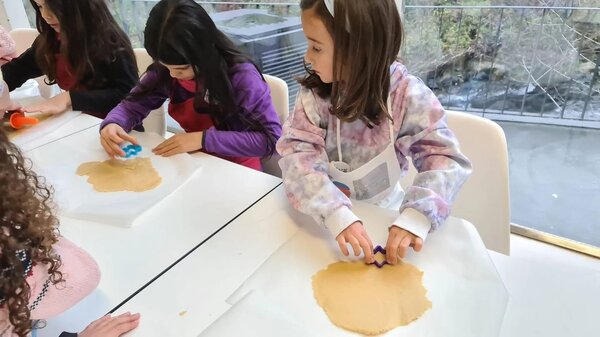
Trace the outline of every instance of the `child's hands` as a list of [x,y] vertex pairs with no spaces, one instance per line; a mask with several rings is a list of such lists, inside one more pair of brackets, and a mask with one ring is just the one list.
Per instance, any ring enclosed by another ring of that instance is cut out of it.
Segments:
[[118,337],[134,329],[139,325],[140,315],[136,314],[133,315],[128,312],[115,317],[107,315],[89,324],[83,331],[78,334],[78,337]]
[[414,251],[419,252],[423,245],[423,240],[419,237],[395,225],[392,225],[389,230],[388,239],[386,245],[386,259],[388,263],[393,265],[399,262],[398,257],[404,258],[407,250],[410,245]]
[[102,146],[109,156],[113,157],[118,156],[125,156],[125,152],[121,149],[120,145],[126,141],[130,142],[135,145],[139,145],[138,144],[137,140],[133,137],[127,134],[122,127],[114,123],[112,123],[107,125],[101,130],[100,134],[100,138]]
[[373,252],[373,244],[362,224],[362,223],[357,221],[352,224],[342,231],[336,238],[337,241],[342,252],[345,256],[349,256],[349,252],[346,245],[348,243],[352,246],[355,256],[359,256],[362,250],[365,256],[365,263],[371,263],[374,261]]
[[185,133],[177,134],[168,139],[160,144],[151,151],[155,154],[166,157],[169,157],[181,153],[185,153],[200,150],[202,147],[202,142],[203,132],[192,132],[190,133]]
[[25,107],[23,110],[26,112],[39,112],[47,114],[59,114],[65,112],[71,108],[71,101],[69,92],[63,92],[43,102],[29,106]]

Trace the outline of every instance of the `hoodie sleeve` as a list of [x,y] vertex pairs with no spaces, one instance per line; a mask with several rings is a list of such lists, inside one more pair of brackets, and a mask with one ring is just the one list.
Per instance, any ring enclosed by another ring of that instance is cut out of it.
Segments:
[[460,151],[458,142],[454,134],[448,127],[445,111],[432,91],[420,79],[409,75],[402,81],[406,81],[395,94],[398,98],[393,109],[401,109],[403,119],[399,133],[395,143],[396,150],[399,155],[412,158],[414,165],[418,172],[412,184],[407,190],[400,209],[400,217],[393,223],[425,239],[427,233],[434,230],[444,223],[451,211],[451,206],[460,189],[471,173],[471,163]]
[[313,217],[317,223],[326,226],[335,237],[348,226],[355,222],[360,220],[351,210],[351,201],[333,184],[328,175],[328,169],[329,161],[325,147],[326,125],[322,125],[321,120],[320,106],[314,93],[310,90],[303,88],[299,92],[294,110],[284,125],[282,135],[277,145],[277,149],[282,158],[279,163],[283,173],[283,181],[288,199],[294,208]]

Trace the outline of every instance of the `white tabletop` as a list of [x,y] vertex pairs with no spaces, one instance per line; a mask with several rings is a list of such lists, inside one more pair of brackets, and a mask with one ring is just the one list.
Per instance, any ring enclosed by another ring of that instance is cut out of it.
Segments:
[[43,130],[39,132],[35,129],[35,134],[28,135],[27,132],[21,140],[17,139],[14,141],[23,152],[28,152],[87,129],[98,127],[102,120],[98,118],[78,112],[68,111],[57,117],[58,123],[56,123],[56,128]]
[[600,329],[600,320],[598,319],[600,294],[600,271],[569,264],[556,260],[555,256],[549,255],[545,259],[541,259],[533,253],[531,257],[522,257],[508,256],[494,252],[490,252],[491,256],[501,275],[510,294],[509,301],[501,332],[500,337],[524,337],[535,336],[554,337],[577,336],[597,336]]
[[[83,114],[79,111],[68,111],[44,121],[37,125],[28,129],[19,130],[19,135],[12,140],[22,151],[26,152],[68,136],[80,131],[99,125],[101,123],[101,119],[88,115]],[[44,101],[45,99],[39,95],[38,84],[35,80],[29,80],[20,87],[10,93],[11,99],[19,103],[23,106],[26,106]]]
[[[345,335],[346,333],[332,325],[314,301],[310,287],[310,276],[329,263],[343,258],[328,231],[313,225],[313,220],[290,209],[282,187],[280,186],[116,311],[131,311],[143,313],[140,327],[129,335],[136,336],[203,336],[283,336],[285,332],[300,326],[306,329],[301,335]],[[451,318],[444,319],[449,307],[457,309],[452,317],[461,326],[473,322],[472,314],[481,309],[477,306],[487,299],[495,303],[486,306],[487,313],[479,316],[480,325],[493,332],[499,330],[507,299],[507,293],[474,227],[463,220],[452,218],[440,232],[430,236],[425,251],[408,259],[430,274],[426,282],[434,304],[434,312],[426,315],[413,329],[417,335],[440,336],[441,329],[430,329],[425,326],[445,326]],[[392,222],[396,213],[356,202],[353,209],[368,223]],[[372,238],[384,236],[386,226],[380,226],[379,230],[369,227]],[[439,255],[444,251],[451,254]]]
[[[62,331],[79,331],[90,322],[117,306],[172,265],[235,218],[242,212],[274,188],[281,183],[280,179],[265,174],[206,154],[193,155],[201,167],[187,182],[172,194],[139,217],[133,227],[128,228],[62,217],[60,229],[61,234],[88,251],[97,261],[103,275],[98,288],[88,298],[58,317],[48,321],[48,326],[38,332],[38,336],[56,336]],[[54,146],[43,146],[34,151],[56,150]],[[96,132],[85,131],[92,137],[98,137]],[[70,141],[68,137],[60,141]],[[33,152],[32,157],[37,158]]]

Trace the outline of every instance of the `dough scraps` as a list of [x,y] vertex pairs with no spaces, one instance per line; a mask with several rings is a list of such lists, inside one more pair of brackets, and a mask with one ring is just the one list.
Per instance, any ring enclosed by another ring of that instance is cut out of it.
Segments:
[[77,175],[81,176],[88,175],[87,181],[92,185],[97,192],[114,192],[125,191],[142,192],[150,190],[160,185],[162,179],[158,173],[152,165],[150,158],[135,158],[126,160],[112,159],[101,162],[89,162],[81,164],[76,171]]
[[407,262],[396,265],[385,265],[381,268],[361,262],[337,262],[330,265],[313,276],[312,281],[314,296],[329,318],[335,325],[341,328],[366,335],[376,335],[384,333],[397,327],[406,325],[422,316],[424,312],[431,308],[431,302],[427,299],[426,290],[422,284],[423,272]]

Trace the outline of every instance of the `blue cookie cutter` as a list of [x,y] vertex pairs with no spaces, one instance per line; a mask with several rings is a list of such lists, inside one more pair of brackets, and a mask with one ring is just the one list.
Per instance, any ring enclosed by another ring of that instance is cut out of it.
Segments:
[[137,156],[142,150],[142,149],[141,145],[128,144],[128,145],[122,147],[122,149],[125,153],[125,156],[120,157],[126,159],[131,158]]

